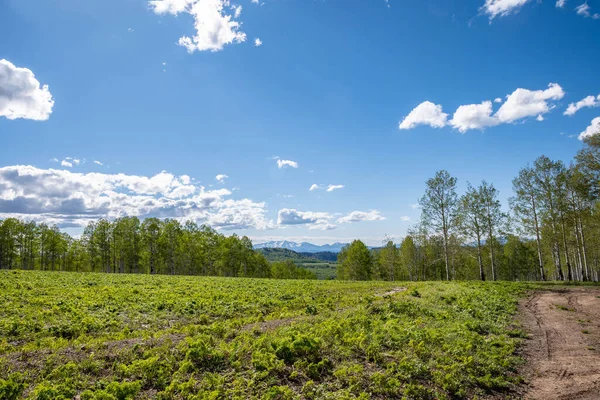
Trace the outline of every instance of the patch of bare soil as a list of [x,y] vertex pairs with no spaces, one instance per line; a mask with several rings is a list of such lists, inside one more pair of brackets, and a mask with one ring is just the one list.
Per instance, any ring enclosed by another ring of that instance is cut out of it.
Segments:
[[408,289],[405,287],[396,287],[389,291],[381,294],[378,294],[379,297],[389,296],[406,291]]
[[540,291],[521,304],[522,323],[531,337],[525,342],[524,353],[527,363],[524,375],[527,384],[523,395],[525,399],[535,400],[539,399],[550,400],[600,400],[600,297],[600,289],[579,287],[550,291]]

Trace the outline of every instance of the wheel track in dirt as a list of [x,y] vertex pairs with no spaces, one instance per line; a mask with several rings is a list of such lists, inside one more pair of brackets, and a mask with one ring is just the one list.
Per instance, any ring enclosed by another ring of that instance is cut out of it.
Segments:
[[524,349],[527,365],[524,373],[527,384],[523,394],[524,399],[563,400],[571,399],[578,400],[600,400],[600,305],[600,288],[583,288],[579,287],[564,290],[540,291],[535,293],[521,304],[522,323],[531,337],[526,342]]

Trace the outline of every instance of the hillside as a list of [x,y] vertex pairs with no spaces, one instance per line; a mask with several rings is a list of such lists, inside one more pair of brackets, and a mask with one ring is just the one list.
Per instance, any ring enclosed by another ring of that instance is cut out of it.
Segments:
[[299,243],[290,241],[283,240],[285,241],[272,241],[261,243],[254,244],[253,247],[256,249],[267,248],[279,248],[291,250],[298,252],[312,253],[325,252],[330,252],[339,253],[343,247],[347,246],[347,243],[341,243],[337,242],[332,244],[318,245],[313,244],[308,242],[303,242]]
[[282,261],[291,261],[300,266],[314,273],[318,279],[334,279],[336,275],[337,257],[337,253],[332,252],[300,253],[292,250],[281,248],[260,248],[255,250],[264,255],[267,260],[271,262]]
[[331,252],[318,252],[314,253],[306,252],[298,252],[283,248],[258,248],[257,252],[263,254],[268,261],[285,261],[290,260],[299,263],[313,263],[326,261],[329,262],[337,262],[337,253]]

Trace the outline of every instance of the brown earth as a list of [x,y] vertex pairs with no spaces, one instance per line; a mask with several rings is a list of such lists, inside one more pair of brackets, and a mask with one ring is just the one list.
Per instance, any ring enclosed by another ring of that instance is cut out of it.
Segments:
[[522,398],[534,400],[596,400],[600,399],[600,288],[579,287],[549,291],[539,291],[521,304],[521,316],[523,325],[529,335],[524,347],[524,355],[527,361],[524,374],[526,385]]

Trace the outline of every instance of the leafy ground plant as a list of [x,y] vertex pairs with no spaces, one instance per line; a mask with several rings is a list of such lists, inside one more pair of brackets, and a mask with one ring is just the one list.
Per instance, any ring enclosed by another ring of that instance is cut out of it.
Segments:
[[0,271],[0,398],[5,399],[142,399],[248,399],[306,399],[445,399],[482,397],[507,390],[518,381],[516,348],[523,335],[512,326],[518,299],[528,287],[518,283],[401,283],[408,290],[394,291],[398,282],[292,281],[259,279]]

